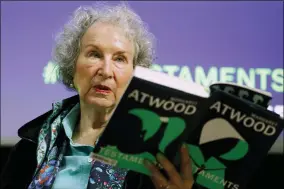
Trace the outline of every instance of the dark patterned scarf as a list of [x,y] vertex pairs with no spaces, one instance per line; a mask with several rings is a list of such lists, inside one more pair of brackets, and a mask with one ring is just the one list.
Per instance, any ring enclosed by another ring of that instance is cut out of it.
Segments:
[[[29,189],[51,189],[59,169],[66,150],[69,144],[69,141],[65,134],[62,124],[62,121],[74,106],[76,104],[64,104],[62,101],[57,103],[53,104],[53,112],[48,118],[43,125],[39,134],[38,140],[37,155],[37,167],[35,172],[34,177],[28,188]],[[118,189],[122,188],[122,187],[127,171],[122,169],[116,168],[109,165],[104,164],[97,161],[93,161],[90,176],[89,175],[87,189]]]

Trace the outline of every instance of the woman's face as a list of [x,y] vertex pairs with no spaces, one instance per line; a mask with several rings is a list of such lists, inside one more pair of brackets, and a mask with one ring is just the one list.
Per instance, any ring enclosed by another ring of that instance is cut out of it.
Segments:
[[81,50],[76,63],[74,78],[74,84],[79,94],[81,101],[86,104],[95,106],[99,108],[106,108],[113,107],[119,100],[125,90],[133,72],[134,48],[133,42],[126,38],[125,33],[122,29],[113,25],[105,23],[96,23],[87,30],[81,40]]

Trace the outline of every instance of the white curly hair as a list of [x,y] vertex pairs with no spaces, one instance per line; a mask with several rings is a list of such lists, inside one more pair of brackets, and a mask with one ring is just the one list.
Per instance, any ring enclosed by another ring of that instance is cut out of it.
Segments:
[[154,59],[155,52],[154,47],[155,38],[153,34],[148,31],[148,27],[136,13],[124,2],[114,6],[107,5],[104,3],[98,3],[92,6],[79,7],[73,14],[70,21],[64,25],[63,30],[56,36],[52,59],[56,63],[59,79],[67,88],[74,89],[72,85],[73,83],[74,69],[80,50],[81,38],[89,27],[99,21],[110,23],[123,28],[127,37],[134,42],[135,46],[134,66],[138,65],[145,67],[150,67]]

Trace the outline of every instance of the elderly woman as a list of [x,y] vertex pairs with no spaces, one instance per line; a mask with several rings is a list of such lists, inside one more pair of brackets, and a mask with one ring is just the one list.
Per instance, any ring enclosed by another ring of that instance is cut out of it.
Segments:
[[73,18],[65,26],[63,30],[58,36],[54,51],[54,61],[58,64],[59,74],[63,82],[67,87],[75,90],[78,95],[54,104],[52,110],[31,121],[19,129],[19,135],[22,139],[14,146],[2,176],[2,188],[15,188],[76,189],[90,188],[109,189],[116,188],[139,189],[161,188],[172,189],[190,189],[193,185],[189,156],[186,148],[181,148],[181,170],[176,170],[172,164],[164,156],[158,156],[157,159],[164,169],[165,174],[161,173],[155,165],[146,160],[145,165],[153,175],[150,177],[97,162],[90,161],[89,156],[103,131],[112,112],[126,88],[136,65],[149,67],[153,59],[153,35],[148,32],[146,27],[138,15],[133,12],[128,6],[121,4],[117,6],[88,7],[76,9]]

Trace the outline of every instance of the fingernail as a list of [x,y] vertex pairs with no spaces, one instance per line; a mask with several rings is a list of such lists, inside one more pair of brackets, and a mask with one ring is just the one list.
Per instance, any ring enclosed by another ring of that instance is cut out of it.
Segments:
[[181,152],[188,153],[188,147],[186,143],[183,143],[181,148]]
[[160,161],[162,161],[167,158],[163,155],[163,154],[159,152],[157,155],[157,159]]

